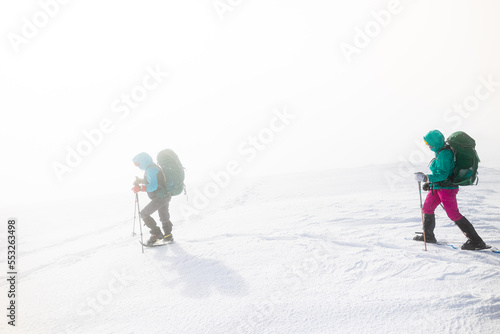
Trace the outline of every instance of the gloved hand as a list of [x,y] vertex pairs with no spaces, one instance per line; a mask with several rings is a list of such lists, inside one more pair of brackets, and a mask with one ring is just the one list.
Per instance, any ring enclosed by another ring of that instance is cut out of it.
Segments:
[[134,186],[138,186],[138,185],[146,183],[144,181],[144,179],[142,179],[136,176],[135,181],[133,183]]
[[430,184],[429,182],[425,182],[422,186],[422,189],[425,191],[429,191],[430,189]]
[[142,191],[142,192],[146,191],[146,186],[144,185],[137,185],[135,186],[131,189],[135,194],[136,194]]
[[424,182],[428,180],[427,175],[421,172],[417,172],[416,174],[415,172],[415,180],[418,182]]

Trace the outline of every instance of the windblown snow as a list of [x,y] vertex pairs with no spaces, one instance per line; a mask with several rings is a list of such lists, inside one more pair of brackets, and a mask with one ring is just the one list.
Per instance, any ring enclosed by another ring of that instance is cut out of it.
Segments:
[[[196,185],[189,185],[189,203],[184,196],[175,197],[170,204],[176,243],[162,247],[141,249],[138,223],[133,237],[134,197],[128,190],[117,196],[105,198],[99,197],[23,209],[18,217],[18,315],[16,328],[7,325],[5,319],[0,325],[1,333],[343,333],[499,333],[500,326],[500,253],[455,250],[447,246],[429,245],[426,253],[423,244],[410,240],[421,227],[418,186],[411,176],[390,187],[383,173],[391,168],[397,173],[397,166],[374,166],[363,168],[232,181],[207,208],[187,218],[182,215],[181,208],[196,199]],[[462,187],[458,196],[459,206],[488,244],[500,247],[499,203],[500,169],[480,168],[480,184],[475,187]],[[466,239],[440,207],[437,211],[436,237],[459,247]],[[7,268],[5,257],[1,257],[0,267]],[[145,205],[147,198],[142,194],[139,205]],[[8,282],[1,280],[1,288],[4,292]],[[2,294],[2,305],[6,305],[6,295]]]

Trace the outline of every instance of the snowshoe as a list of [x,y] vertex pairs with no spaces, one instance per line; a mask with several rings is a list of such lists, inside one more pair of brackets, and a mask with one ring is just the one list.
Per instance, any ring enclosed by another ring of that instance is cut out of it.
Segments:
[[165,235],[163,238],[163,242],[166,243],[170,243],[174,241],[173,238],[172,234],[167,234],[169,235]]

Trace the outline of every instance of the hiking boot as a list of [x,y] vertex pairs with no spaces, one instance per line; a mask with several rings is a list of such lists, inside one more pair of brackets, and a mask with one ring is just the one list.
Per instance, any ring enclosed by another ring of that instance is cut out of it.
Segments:
[[424,237],[423,233],[425,233],[425,238],[427,243],[436,243],[437,241],[434,234],[435,224],[435,215],[433,214],[424,214],[424,219],[423,226],[424,232],[414,237],[413,240],[418,241],[424,241]]
[[471,223],[463,216],[461,219],[455,222],[456,224],[468,239],[462,246],[461,249],[466,250],[474,250],[483,249],[487,248],[484,242],[479,236]]
[[151,236],[147,242],[147,245],[151,245],[155,243],[158,239],[159,238],[155,235],[151,235]]
[[[426,242],[429,243],[437,243],[437,241],[434,235],[430,235],[426,234],[425,239]],[[419,234],[414,237],[413,240],[418,241],[424,241],[424,238],[423,233],[419,232]]]
[[150,231],[151,235],[150,239],[147,242],[148,245],[150,245],[154,244],[157,240],[162,239],[163,239],[164,236],[163,235],[158,227],[156,227],[156,228]]
[[476,242],[472,241],[469,239],[462,245],[461,249],[464,250],[479,250],[488,248],[484,241]]

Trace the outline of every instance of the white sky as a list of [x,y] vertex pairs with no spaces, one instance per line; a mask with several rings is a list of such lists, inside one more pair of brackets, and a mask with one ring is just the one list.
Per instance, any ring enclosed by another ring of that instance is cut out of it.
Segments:
[[[463,115],[445,112],[456,104],[472,101],[482,77],[500,83],[499,2],[494,0],[468,1],[400,1],[388,24],[348,61],[341,50],[341,43],[354,44],[357,28],[364,29],[375,22],[372,13],[387,9],[391,1],[311,1],[283,0],[219,1],[235,5],[221,20],[212,0],[184,1],[76,0],[54,7],[55,0],[4,2],[0,3],[0,25],[2,40],[0,47],[0,83],[2,119],[1,143],[4,162],[0,170],[4,178],[3,204],[105,192],[128,191],[134,176],[140,174],[130,161],[133,156],[143,150],[153,155],[166,146],[176,151],[187,168],[188,180],[206,180],[211,173],[223,170],[229,161],[238,161],[242,170],[240,176],[314,170],[397,162],[418,148],[417,143],[428,130],[438,128],[447,135],[456,130],[466,130],[476,139],[483,166],[499,166],[500,84],[489,92],[482,86],[479,91],[485,97]],[[74,149],[86,139],[82,132],[97,128],[103,120],[112,121],[113,129],[103,136],[79,164],[59,180],[53,169],[53,162],[65,163],[68,147]],[[125,94],[130,94],[148,76],[147,67],[169,73],[127,116],[113,112],[113,105]],[[26,20],[43,19],[42,3],[48,3],[53,16],[35,33],[27,28]],[[295,116],[287,125],[273,120],[276,107]],[[268,142],[259,144],[254,159],[250,159],[251,142],[248,138],[260,134]],[[15,52],[12,37],[31,33]],[[271,122],[276,130],[271,141],[268,128]]]

